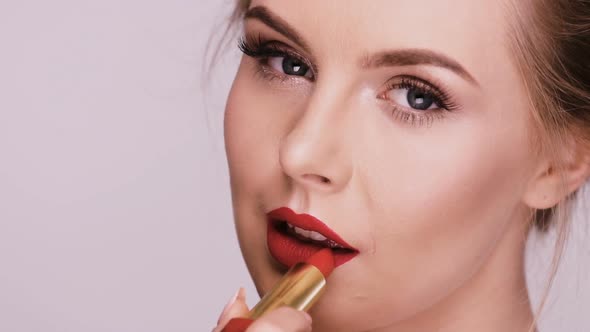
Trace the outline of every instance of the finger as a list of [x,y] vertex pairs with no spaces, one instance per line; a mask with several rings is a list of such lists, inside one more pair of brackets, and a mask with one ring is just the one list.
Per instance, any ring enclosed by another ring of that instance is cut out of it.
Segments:
[[234,296],[228,303],[224,309],[218,320],[217,327],[212,332],[217,332],[222,330],[229,320],[236,317],[244,317],[250,312],[246,303],[246,294],[244,288],[240,288]]
[[246,332],[312,332],[312,320],[308,313],[288,307],[282,307],[265,314],[254,322]]
[[229,309],[235,302],[236,301],[239,294],[240,289],[239,289],[226,304],[223,309],[217,321],[217,325],[219,325],[219,324],[222,319],[222,318],[226,316],[229,310]]

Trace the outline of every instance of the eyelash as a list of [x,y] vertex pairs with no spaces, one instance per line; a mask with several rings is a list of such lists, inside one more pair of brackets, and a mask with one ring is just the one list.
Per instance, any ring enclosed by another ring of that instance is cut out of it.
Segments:
[[[392,108],[391,113],[395,120],[399,120],[405,123],[416,126],[421,126],[425,125],[430,127],[434,120],[444,119],[445,114],[459,109],[459,105],[456,104],[448,92],[422,79],[412,76],[404,75],[393,78],[385,84],[386,90],[378,95],[378,98],[387,101]],[[419,111],[401,106],[395,103],[391,102],[385,97],[387,93],[395,89],[414,89],[432,96],[436,105],[440,107],[436,109]]]
[[304,57],[289,49],[289,47],[279,42],[266,40],[260,35],[255,36],[245,36],[241,38],[238,43],[238,47],[242,53],[257,60],[259,72],[264,78],[271,80],[277,79],[284,81],[290,78],[290,75],[280,74],[270,67],[268,63],[268,60],[273,57],[290,57],[299,61],[307,66],[312,73],[313,77],[312,79],[307,79],[313,82],[315,80],[316,74],[313,65],[306,61]]
[[[435,120],[443,119],[447,113],[454,111],[460,108],[453,100],[451,96],[445,89],[439,88],[423,79],[408,75],[393,77],[385,85],[385,91],[380,93],[377,97],[387,102],[391,109],[391,116],[396,120],[414,126],[421,126],[425,125],[430,127]],[[238,47],[242,53],[257,60],[258,64],[258,72],[262,77],[271,81],[277,79],[283,82],[294,76],[278,73],[268,65],[269,58],[278,57],[290,57],[306,65],[312,73],[312,78],[304,78],[309,81],[314,82],[317,75],[317,71],[314,66],[301,56],[282,43],[277,41],[271,41],[266,39],[259,34],[258,36],[246,35],[240,38],[238,43]],[[409,109],[389,101],[386,97],[387,93],[394,89],[414,89],[432,96],[435,104],[441,108],[427,110],[420,110]]]

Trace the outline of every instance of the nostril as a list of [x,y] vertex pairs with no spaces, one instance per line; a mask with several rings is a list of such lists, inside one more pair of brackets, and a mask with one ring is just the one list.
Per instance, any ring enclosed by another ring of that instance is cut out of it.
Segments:
[[324,184],[330,184],[331,182],[332,181],[328,178],[323,176],[311,174],[306,174],[302,176],[305,180],[313,182],[318,182]]

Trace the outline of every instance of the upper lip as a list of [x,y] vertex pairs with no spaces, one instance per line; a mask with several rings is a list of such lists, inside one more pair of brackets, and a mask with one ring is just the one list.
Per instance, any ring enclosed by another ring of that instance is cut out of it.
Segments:
[[309,214],[298,214],[288,207],[281,207],[268,213],[268,217],[273,221],[284,221],[296,227],[307,230],[319,233],[328,239],[336,243],[340,246],[347,249],[358,251],[341,238],[339,235],[320,220]]

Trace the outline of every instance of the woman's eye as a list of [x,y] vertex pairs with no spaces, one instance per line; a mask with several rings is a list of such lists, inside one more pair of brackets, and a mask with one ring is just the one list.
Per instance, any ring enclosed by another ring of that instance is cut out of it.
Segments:
[[437,109],[442,108],[438,105],[436,96],[430,93],[417,88],[411,87],[404,88],[400,87],[401,88],[395,88],[386,93],[386,98],[395,103],[404,107],[422,111],[423,110]]
[[292,76],[299,76],[308,78],[312,78],[312,73],[309,67],[304,63],[298,59],[287,55],[285,56],[269,57],[268,62],[269,66],[275,70],[281,73]]

